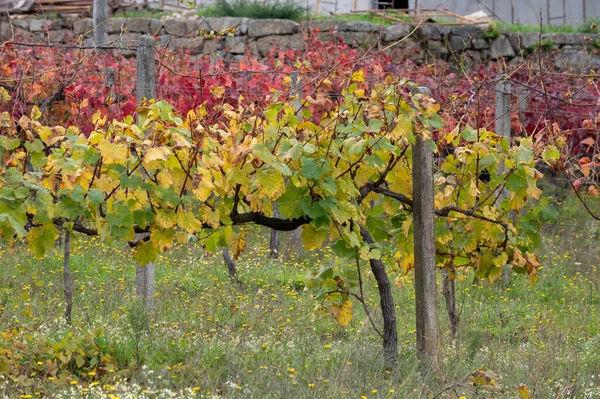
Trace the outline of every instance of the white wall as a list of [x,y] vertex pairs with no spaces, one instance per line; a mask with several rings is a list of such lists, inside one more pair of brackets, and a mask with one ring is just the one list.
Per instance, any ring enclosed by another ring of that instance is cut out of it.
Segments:
[[[543,23],[547,25],[548,19],[547,0],[411,0],[412,6],[418,1],[418,8],[446,8],[453,12],[464,15],[481,10],[491,15],[493,10],[499,19],[511,24],[511,22],[535,25],[540,24],[540,9]],[[567,24],[579,24],[583,22],[583,11],[585,6],[587,19],[600,17],[600,0],[564,0]],[[550,0],[550,18],[561,17],[550,21],[556,25],[563,25],[563,0]],[[514,3],[514,20],[512,11]]]

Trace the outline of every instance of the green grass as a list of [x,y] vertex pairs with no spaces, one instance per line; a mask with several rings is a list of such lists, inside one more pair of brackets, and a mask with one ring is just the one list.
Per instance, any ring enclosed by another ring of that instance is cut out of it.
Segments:
[[[315,301],[300,283],[309,270],[332,264],[337,270],[353,266],[336,259],[330,248],[304,255],[304,259],[270,260],[265,246],[269,238],[264,230],[251,229],[248,249],[238,261],[241,285],[228,280],[226,268],[220,256],[207,254],[199,247],[177,248],[157,262],[156,313],[150,318],[141,313],[133,295],[134,266],[128,248],[101,244],[98,240],[78,239],[74,245],[72,264],[76,281],[73,327],[63,323],[62,265],[60,251],[42,260],[34,260],[23,250],[0,254],[0,396],[15,397],[40,394],[58,398],[97,397],[146,397],[301,398],[426,398],[491,397],[490,392],[472,387],[468,375],[481,367],[501,375],[503,392],[493,392],[493,398],[516,398],[519,385],[527,384],[534,398],[566,397],[581,398],[600,396],[600,273],[598,269],[600,224],[584,219],[578,207],[568,200],[556,225],[545,227],[540,259],[543,265],[538,283],[532,287],[523,276],[516,276],[509,288],[486,282],[474,284],[471,271],[459,271],[457,282],[457,306],[461,317],[458,337],[450,339],[442,296],[439,301],[439,321],[443,337],[437,373],[423,373],[415,356],[414,305],[411,275],[405,276],[389,266],[390,277],[394,281],[398,323],[400,359],[398,369],[388,374],[382,363],[382,345],[358,303],[354,303],[355,318],[348,327],[338,326],[327,312],[314,312]],[[367,301],[377,323],[381,323],[373,275],[365,273]],[[2,361],[17,356],[18,368],[2,369]],[[49,377],[51,359],[61,368],[52,381]]]
[[[311,19],[318,20],[335,20],[349,22],[365,22],[387,26],[395,24],[395,22],[372,13],[354,13],[352,14],[328,15],[319,14],[311,16]],[[411,21],[410,17],[403,18],[399,13],[394,13],[390,16],[401,19],[406,19],[407,21]]]
[[112,17],[115,18],[159,18],[167,14],[166,12],[159,10],[142,10],[140,11],[128,11],[115,13]]
[[301,21],[306,15],[306,7],[293,2],[291,0],[267,2],[262,2],[254,0],[216,0],[213,5],[199,9],[199,15],[207,17],[245,17],[255,19],[287,19],[297,21]]
[[[584,22],[576,24],[572,23],[569,23],[565,25],[558,24],[550,25],[544,24],[541,28],[542,33],[600,33],[600,19],[592,19]],[[513,24],[502,22],[493,22],[502,30],[515,33],[522,32],[533,32],[540,33],[540,25],[535,25]]]

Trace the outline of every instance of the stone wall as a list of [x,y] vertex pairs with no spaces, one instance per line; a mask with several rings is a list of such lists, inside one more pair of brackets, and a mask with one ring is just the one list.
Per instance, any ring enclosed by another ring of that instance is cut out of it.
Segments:
[[[364,22],[345,22],[329,20],[312,21],[301,25],[290,20],[252,20],[245,18],[226,17],[188,20],[132,18],[114,18],[107,21],[108,30],[114,46],[125,47],[125,51],[134,52],[130,48],[141,34],[153,34],[161,45],[174,49],[186,49],[200,54],[227,53],[233,56],[239,56],[249,52],[257,56],[265,56],[274,47],[300,49],[305,46],[304,34],[310,28],[322,42],[341,40],[355,46],[368,46],[378,43],[381,49],[409,35],[415,27],[405,24],[401,24],[385,27]],[[509,62],[517,62],[540,46],[540,34],[533,32],[523,33],[491,32],[483,28],[472,26],[447,26],[430,24],[421,26],[407,39],[393,48],[405,49],[408,56],[418,62],[427,62],[437,59],[471,64],[502,59]],[[84,46],[93,46],[93,28],[91,19],[58,19],[12,18],[9,23],[5,17],[0,23],[0,41],[9,40],[13,35],[16,41],[41,43],[80,44]],[[582,34],[543,34],[541,43],[545,53],[555,55],[560,67],[571,67],[579,69],[597,69],[600,65],[600,35]],[[206,37],[201,32],[219,31],[228,28],[236,28],[233,37],[214,38]]]

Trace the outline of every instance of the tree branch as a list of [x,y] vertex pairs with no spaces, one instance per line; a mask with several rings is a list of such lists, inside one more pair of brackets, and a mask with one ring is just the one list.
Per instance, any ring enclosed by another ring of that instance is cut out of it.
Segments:
[[258,212],[252,212],[240,214],[234,210],[230,215],[234,225],[235,224],[255,223],[279,231],[289,231],[294,230],[302,225],[310,223],[312,219],[307,216],[291,219],[285,219],[270,217],[264,215]]
[[[466,210],[453,205],[449,205],[439,209],[434,209],[435,215],[442,217],[448,217],[451,211],[462,214],[466,216],[485,221],[502,226],[505,237],[502,245],[504,248],[507,244],[509,227],[507,223],[500,220],[495,220],[479,214],[475,213],[476,209]],[[409,198],[402,194],[394,192],[388,189],[381,187],[373,187],[372,190],[376,192],[397,200],[405,205],[412,207],[413,203],[412,199]]]

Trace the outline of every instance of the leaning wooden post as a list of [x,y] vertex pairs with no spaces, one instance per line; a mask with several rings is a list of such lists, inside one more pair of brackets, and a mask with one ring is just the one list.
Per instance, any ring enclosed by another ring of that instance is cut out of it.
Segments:
[[[436,311],[436,263],[434,205],[433,152],[428,142],[421,136],[420,132],[416,132],[416,141],[412,148],[413,198],[414,258],[416,321],[417,355],[422,360],[432,361],[437,354],[438,342],[438,331]],[[431,95],[428,88],[418,87],[413,90],[413,95]]]
[[[137,57],[136,98],[138,106],[144,99],[149,100],[154,98],[156,85],[155,80],[155,41],[153,37],[147,35],[143,35],[138,39]],[[144,266],[136,264],[136,296],[142,299],[146,310],[152,312],[154,308],[155,276],[155,264],[149,263]]]
[[110,39],[108,34],[107,23],[106,23],[109,18],[109,5],[108,0],[93,0],[93,15],[94,37],[95,42],[96,46],[102,46],[108,43]]
[[[511,98],[510,81],[506,80],[497,81],[495,92],[495,124],[496,134],[505,138],[506,138],[509,143],[511,142],[511,115],[510,111],[511,103]],[[501,275],[502,283],[506,288],[510,283],[510,265],[507,264],[503,266]],[[498,167],[498,174],[504,173],[505,167],[502,162]],[[504,188],[502,195],[497,199],[500,202],[507,197],[507,193]]]

